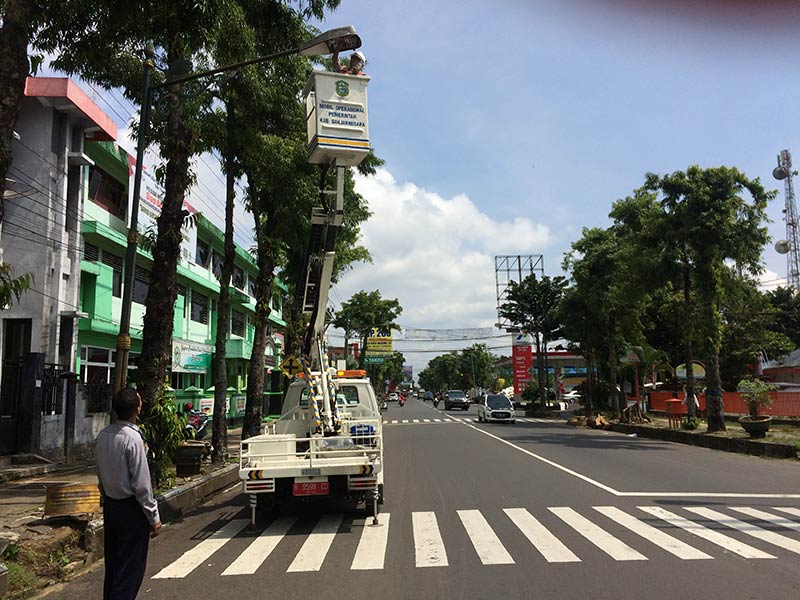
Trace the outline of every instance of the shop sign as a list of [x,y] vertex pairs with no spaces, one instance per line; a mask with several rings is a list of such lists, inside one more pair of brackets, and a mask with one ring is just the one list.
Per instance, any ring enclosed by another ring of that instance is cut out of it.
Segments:
[[173,340],[172,349],[172,371],[177,372],[188,373],[207,372],[210,366],[213,349],[213,346],[182,340]]

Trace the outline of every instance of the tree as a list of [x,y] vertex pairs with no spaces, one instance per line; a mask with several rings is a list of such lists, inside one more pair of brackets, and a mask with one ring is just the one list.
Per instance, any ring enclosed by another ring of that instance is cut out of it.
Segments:
[[779,287],[774,290],[766,291],[766,297],[770,304],[776,311],[776,319],[767,325],[770,330],[778,333],[782,333],[791,340],[795,348],[800,346],[800,295],[791,287]]
[[[761,271],[761,250],[769,239],[766,227],[766,205],[776,192],[767,192],[758,179],[751,180],[735,168],[722,167],[705,169],[692,165],[684,172],[678,172],[660,177],[654,174],[647,174],[645,189],[661,194],[661,204],[667,213],[667,222],[673,222],[673,229],[681,229],[688,263],[697,281],[700,317],[698,325],[706,358],[708,423],[709,433],[725,429],[719,361],[723,335],[723,323],[720,308],[722,296],[725,261],[732,261],[738,271],[755,275]],[[749,202],[742,196],[746,193],[750,196]]]
[[29,289],[33,281],[32,276],[30,273],[14,277],[12,267],[7,263],[0,262],[0,310],[7,308],[14,302],[18,302],[23,294]]
[[492,387],[492,370],[497,359],[494,355],[489,352],[485,344],[475,344],[460,351],[460,371],[463,375],[462,379],[467,383],[463,384],[465,388],[481,388],[488,389]]
[[507,292],[507,300],[499,309],[500,316],[510,321],[515,327],[519,327],[522,331],[533,334],[537,353],[537,366],[540,400],[544,409],[547,401],[545,390],[545,355],[547,341],[554,339],[561,326],[559,307],[562,296],[567,285],[567,280],[561,276],[550,277],[545,275],[538,279],[534,273],[519,282],[511,282]]
[[342,303],[340,310],[335,313],[332,322],[334,326],[339,327],[348,324],[352,332],[358,335],[361,351],[359,358],[359,368],[363,368],[365,361],[365,356],[368,349],[366,344],[371,330],[375,328],[387,331],[400,329],[395,321],[402,312],[402,308],[397,299],[383,299],[379,290],[368,292],[362,290],[353,295],[350,299]]
[[418,377],[420,385],[426,389],[436,391],[441,391],[458,387],[460,384],[460,376],[461,358],[456,350],[452,352],[434,357],[430,360],[425,368],[419,373]]

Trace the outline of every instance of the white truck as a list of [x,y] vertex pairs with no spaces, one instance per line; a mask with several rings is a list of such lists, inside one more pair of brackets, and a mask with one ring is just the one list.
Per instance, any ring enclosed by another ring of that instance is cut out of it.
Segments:
[[244,492],[250,495],[251,519],[255,522],[256,508],[270,509],[283,502],[316,496],[332,496],[364,503],[366,510],[377,516],[378,506],[383,500],[383,457],[382,418],[373,388],[363,371],[339,371],[331,379],[339,417],[338,431],[332,435],[320,435],[319,400],[303,379],[289,385],[280,418],[269,425],[266,432],[242,441],[239,475],[243,482]]

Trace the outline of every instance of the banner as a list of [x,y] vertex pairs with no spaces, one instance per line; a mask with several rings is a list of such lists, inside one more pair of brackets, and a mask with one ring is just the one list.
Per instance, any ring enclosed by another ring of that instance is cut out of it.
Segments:
[[201,372],[204,373],[210,369],[213,346],[182,340],[177,340],[173,339],[172,348],[172,364],[171,368],[172,372],[193,373]]
[[372,328],[367,341],[366,356],[387,356],[393,353],[392,330],[384,330],[377,328]]

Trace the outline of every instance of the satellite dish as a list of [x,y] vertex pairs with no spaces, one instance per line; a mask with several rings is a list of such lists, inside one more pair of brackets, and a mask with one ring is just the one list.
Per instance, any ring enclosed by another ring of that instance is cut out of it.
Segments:
[[784,240],[778,240],[775,245],[775,250],[780,254],[787,254],[790,250],[790,245],[788,241]]
[[789,175],[788,170],[782,166],[779,166],[774,169],[772,174],[775,179],[780,180],[786,179]]

